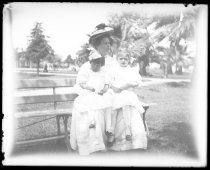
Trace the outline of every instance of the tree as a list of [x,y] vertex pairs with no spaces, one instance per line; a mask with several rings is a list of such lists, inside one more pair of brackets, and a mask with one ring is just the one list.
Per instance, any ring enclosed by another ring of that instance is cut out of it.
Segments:
[[[140,74],[145,76],[147,75],[146,68],[149,63],[149,49],[151,45],[151,43],[149,43],[149,34],[147,30],[147,26],[151,23],[151,19],[148,18],[144,16],[140,16],[139,14],[133,13],[123,13],[120,15],[116,14],[110,15],[108,19],[109,23],[109,25],[113,27],[115,31],[114,33],[120,38],[122,43],[120,44],[127,44],[128,47],[133,58],[135,58],[134,60],[139,63],[140,70],[139,71]],[[144,44],[146,45],[143,45],[145,49],[144,50],[142,51],[142,47],[139,43],[140,41],[145,43]],[[147,52],[143,54],[142,53],[143,52]],[[120,32],[119,30],[120,27]]]
[[46,36],[43,35],[43,32],[42,23],[37,22],[31,32],[29,43],[28,47],[27,48],[26,52],[28,56],[31,61],[36,63],[37,65],[37,76],[39,76],[39,72],[40,62],[42,58],[43,60],[46,56],[50,55],[54,55],[54,52],[50,45],[48,43],[46,39]]
[[80,50],[76,53],[78,57],[77,56],[76,61],[77,65],[79,65],[79,66],[88,61],[89,60],[88,56],[89,58],[90,49],[89,51],[90,45],[87,43],[86,43],[81,46],[81,50]]
[[[181,40],[184,40],[193,39],[195,31],[194,32],[195,29],[196,17],[199,11],[195,8],[190,8],[192,9],[188,10],[181,11],[180,16],[173,16],[155,17],[154,21],[155,20],[159,20],[156,26],[156,29],[162,29],[161,33],[153,37],[158,43],[157,47],[161,46],[165,48],[165,55],[171,58],[170,61],[172,58],[172,63],[176,65],[176,69],[175,73],[178,74],[182,74],[182,66],[185,61],[184,55],[186,54],[186,46],[184,47],[180,45]],[[171,51],[170,52],[173,56],[168,55],[167,51]],[[167,41],[168,45],[165,45]],[[161,58],[160,57],[161,62],[163,62]]]
[[74,60],[73,60],[71,55],[69,54],[65,60],[63,61],[66,63],[68,63],[68,68],[70,64],[74,64]]

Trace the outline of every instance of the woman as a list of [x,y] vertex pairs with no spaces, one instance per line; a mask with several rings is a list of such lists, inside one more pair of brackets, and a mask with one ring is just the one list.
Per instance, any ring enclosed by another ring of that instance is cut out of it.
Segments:
[[[117,151],[135,149],[146,149],[147,147],[147,138],[143,123],[141,116],[141,114],[138,109],[134,108],[133,107],[131,111],[132,113],[130,118],[131,124],[131,129],[132,139],[128,141],[127,139],[126,141],[126,125],[124,122],[122,109],[113,110],[114,113],[116,118],[116,122],[114,135],[114,140],[112,140],[113,138],[108,138],[108,144],[107,141],[107,137],[105,142],[107,145],[109,150],[113,150]],[[110,48],[109,44],[113,45],[113,43],[116,43],[117,48],[119,48],[120,44],[118,40],[110,38],[110,34],[98,35],[95,31],[95,38],[93,35],[90,39],[90,43],[105,59],[105,64],[104,66],[111,78],[116,71],[116,69],[119,64],[116,59],[115,57],[112,57],[108,54],[110,54]],[[103,30],[103,26],[101,23],[98,28]],[[115,54],[117,54],[116,49],[115,50]],[[104,120],[107,121],[107,119]],[[109,146],[112,145],[111,147]]]
[[[130,141],[125,141],[125,130],[126,128],[124,124],[122,111],[120,110],[113,114],[117,114],[117,117],[115,129],[115,139],[112,147],[107,147],[111,145],[108,142],[108,136],[106,132],[107,128],[105,127],[108,126],[106,115],[110,110],[110,108],[105,108],[97,111],[94,122],[97,124],[96,128],[91,128],[91,133],[90,133],[88,113],[86,112],[80,113],[77,108],[74,107],[72,115],[71,129],[70,136],[70,141],[72,149],[79,151],[80,154],[85,155],[98,151],[106,151],[106,149],[116,150],[116,151],[133,149],[142,148],[147,148],[147,142],[144,134],[138,134],[138,130],[142,131],[143,126],[141,126],[142,120],[133,115],[131,118],[131,128],[133,131],[134,139]],[[110,35],[113,31],[109,26],[108,28],[105,24],[101,24],[96,27],[96,30],[92,33],[90,37],[89,42],[94,49],[100,54],[102,59],[103,59],[102,64],[103,68],[108,74],[112,74],[115,68],[118,63],[114,58],[110,56],[110,42],[112,42]],[[87,62],[81,66],[80,72],[86,73],[90,68],[90,64],[91,63]]]
[[[108,95],[104,95],[100,92],[103,91],[106,84],[106,78],[102,78],[106,75],[102,74],[108,71],[105,69],[109,67],[104,67],[105,64],[111,68],[113,66],[112,62],[112,58],[108,55],[110,48],[110,40],[109,35],[114,30],[102,24],[100,24],[92,34],[89,42],[93,48],[90,53],[89,57],[89,61],[82,65],[79,72],[77,76],[77,80],[76,87],[78,88],[79,96],[75,100],[73,109],[72,113],[72,117],[70,137],[70,142],[72,149],[78,151],[82,155],[87,155],[94,152],[99,151],[105,151],[107,143],[107,137],[106,130],[108,125],[106,120],[106,116],[111,110],[111,100]],[[101,64],[98,67],[96,60],[99,60],[98,64]],[[101,69],[92,69],[96,66]],[[96,88],[96,83],[98,85]],[[104,81],[104,83],[100,82]]]

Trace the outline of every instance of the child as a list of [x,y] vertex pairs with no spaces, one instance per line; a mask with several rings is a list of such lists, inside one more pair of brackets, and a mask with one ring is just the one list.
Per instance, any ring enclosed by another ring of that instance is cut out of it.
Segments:
[[93,50],[90,53],[89,58],[89,62],[85,63],[79,72],[77,78],[76,86],[79,90],[79,99],[74,103],[76,108],[79,108],[80,113],[81,112],[88,112],[89,126],[89,128],[95,128],[95,114],[101,109],[106,109],[106,112],[111,112],[111,100],[108,95],[103,95],[108,89],[108,81],[107,77],[105,73],[105,69],[102,66],[102,57],[97,51]]
[[[133,88],[139,86],[140,81],[141,83],[141,78],[139,74],[131,68],[129,64],[130,62],[130,56],[129,52],[125,49],[121,48],[118,53],[117,58],[118,65],[112,75],[111,82],[110,86],[111,92],[113,95],[112,105],[114,110],[121,109],[122,109],[124,121],[126,129],[125,132],[125,136],[126,140],[130,141],[132,138],[130,122],[131,122],[131,109],[129,108],[133,107],[137,108],[138,111],[141,115],[144,111],[144,109],[141,104],[137,96],[133,91]],[[112,124],[112,131],[110,135],[111,136],[113,136],[112,140],[113,138],[114,140],[114,134],[113,134],[116,121],[116,114],[112,114],[111,120]]]

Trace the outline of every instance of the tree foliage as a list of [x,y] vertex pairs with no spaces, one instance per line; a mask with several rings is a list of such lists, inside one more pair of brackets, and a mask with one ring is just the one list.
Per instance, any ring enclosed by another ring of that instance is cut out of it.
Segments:
[[[108,17],[109,25],[113,27],[114,29],[118,30],[118,34],[113,36],[117,36],[121,38],[121,44],[122,44],[127,47],[130,52],[131,55],[137,63],[138,61],[140,66],[140,71],[141,73],[146,75],[146,66],[148,65],[149,55],[149,49],[151,45],[149,41],[149,34],[147,30],[147,26],[151,23],[151,19],[146,17],[147,16],[142,16],[136,13],[125,13],[125,12],[120,15],[118,14],[113,14]],[[146,49],[147,54],[142,54],[142,43],[147,44]]]
[[74,63],[74,60],[73,60],[71,55],[69,54],[65,60],[64,61],[64,62],[72,64]]
[[82,45],[80,50],[76,53],[78,57],[77,56],[75,63],[76,61],[77,65],[80,65],[88,61],[89,60],[88,56],[89,58],[90,49],[89,51],[90,45],[87,43],[86,43]]
[[39,73],[39,65],[41,60],[50,55],[53,56],[54,54],[54,52],[50,45],[48,43],[46,39],[46,37],[43,33],[42,23],[37,22],[35,25],[35,27],[33,28],[29,37],[29,44],[26,50],[27,56],[28,56],[30,61],[35,62],[37,65],[37,76]]

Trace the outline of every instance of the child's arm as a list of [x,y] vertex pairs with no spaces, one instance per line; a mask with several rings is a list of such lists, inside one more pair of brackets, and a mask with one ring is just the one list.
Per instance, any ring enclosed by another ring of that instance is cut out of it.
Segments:
[[95,91],[95,89],[89,86],[85,83],[79,83],[80,87],[84,89],[89,90],[93,92]]

